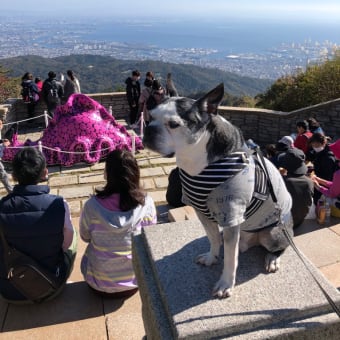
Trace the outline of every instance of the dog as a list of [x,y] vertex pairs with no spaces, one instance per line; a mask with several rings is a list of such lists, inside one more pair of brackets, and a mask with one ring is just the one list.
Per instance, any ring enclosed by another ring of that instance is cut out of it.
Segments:
[[[280,266],[280,256],[290,243],[284,235],[283,228],[293,237],[293,225],[290,211],[292,202],[281,175],[272,163],[262,156],[261,160],[247,146],[240,130],[235,126],[218,114],[218,106],[223,99],[224,87],[223,82],[198,100],[182,97],[171,97],[151,110],[151,123],[145,128],[143,142],[144,146],[165,156],[175,156],[179,168],[182,185],[182,202],[194,207],[210,242],[210,250],[206,253],[198,255],[196,262],[209,267],[218,261],[222,242],[224,246],[224,262],[223,271],[212,292],[213,296],[220,298],[230,297],[234,289],[239,251],[243,252],[253,246],[261,245],[266,249],[265,266],[267,272],[276,272]],[[271,185],[274,196],[270,194],[269,185]]]

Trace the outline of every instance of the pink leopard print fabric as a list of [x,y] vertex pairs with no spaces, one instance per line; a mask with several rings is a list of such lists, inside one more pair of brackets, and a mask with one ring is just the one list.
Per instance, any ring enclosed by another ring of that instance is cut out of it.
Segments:
[[[91,164],[98,162],[103,158],[111,151],[117,149],[127,149],[131,151],[132,145],[132,139],[124,126],[117,123],[113,116],[100,104],[94,100],[83,94],[72,94],[64,105],[58,106],[55,111],[54,118],[50,121],[48,126],[44,131],[42,137],[36,141],[26,140],[25,143],[20,143],[14,134],[11,147],[33,146],[37,146],[40,140],[43,147],[43,151],[48,165],[57,165],[70,166],[77,163],[85,162]],[[5,148],[3,158],[4,161],[11,161],[19,148]],[[135,146],[136,150],[143,149],[142,140],[136,135],[135,142]]]

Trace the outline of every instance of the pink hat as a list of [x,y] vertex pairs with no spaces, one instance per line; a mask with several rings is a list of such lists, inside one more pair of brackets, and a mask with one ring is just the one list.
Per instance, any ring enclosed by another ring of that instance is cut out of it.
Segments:
[[340,159],[340,140],[339,138],[336,142],[329,145],[330,150],[331,150],[337,159]]

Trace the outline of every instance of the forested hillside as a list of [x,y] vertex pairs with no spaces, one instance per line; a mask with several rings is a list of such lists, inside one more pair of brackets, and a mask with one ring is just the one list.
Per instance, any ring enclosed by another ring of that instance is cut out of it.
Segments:
[[134,61],[118,60],[110,57],[90,55],[75,55],[52,58],[45,58],[31,55],[5,59],[1,59],[0,63],[5,69],[9,70],[8,76],[13,77],[20,77],[26,72],[31,72],[35,76],[39,76],[44,79],[47,77],[47,73],[52,70],[58,74],[62,73],[65,74],[68,69],[74,70],[79,77],[83,93],[95,93],[125,90],[125,80],[130,74],[133,69],[137,69],[141,71],[142,75],[141,81],[144,81],[145,72],[150,70],[154,72],[157,78],[161,79],[164,85],[167,73],[171,71],[172,77],[180,95],[185,96],[194,96],[198,93],[206,91],[214,87],[219,83],[224,82],[226,93],[236,96],[254,96],[265,91],[270,86],[272,82],[268,80],[256,79],[245,77],[241,77],[235,74],[221,71],[222,70],[203,68],[191,65],[178,64],[174,64],[148,60],[144,61]]

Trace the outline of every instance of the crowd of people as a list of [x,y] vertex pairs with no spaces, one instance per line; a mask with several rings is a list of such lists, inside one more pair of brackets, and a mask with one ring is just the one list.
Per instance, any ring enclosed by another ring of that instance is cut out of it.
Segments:
[[[27,72],[23,75],[21,85],[22,89],[21,94],[24,102],[27,106],[27,114],[28,118],[33,118],[35,114],[35,108],[39,101],[43,101],[47,105],[48,114],[52,117],[57,106],[66,102],[73,93],[81,93],[79,80],[72,70],[68,70],[65,77],[62,75],[60,80],[57,79],[57,74],[53,71],[49,71],[48,76],[43,82],[40,77],[33,77],[32,73]],[[29,120],[29,123],[34,121]]]
[[340,147],[340,139],[333,141],[328,137],[318,121],[313,117],[306,120],[301,120],[296,123],[296,127],[297,133],[290,136],[285,136],[278,141],[275,145],[266,145],[266,151],[267,157],[278,167],[284,178],[287,188],[291,195],[293,200],[292,214],[295,228],[299,226],[310,212],[315,213],[318,219],[320,205],[327,202],[331,208],[331,214],[338,217],[340,213]]
[[[140,181],[140,170],[134,155],[126,150],[114,150],[106,158],[104,171],[105,185],[86,201],[82,210],[79,222],[80,238],[88,244],[81,260],[81,271],[85,281],[91,290],[103,296],[116,297],[130,296],[136,292],[138,288],[132,264],[132,235],[139,233],[143,228],[157,223],[156,207],[151,197],[142,189]],[[46,180],[48,172],[44,155],[34,147],[27,147],[20,150],[15,156],[12,163],[13,172],[12,177],[18,183],[12,187],[0,167],[0,175],[8,194],[0,200],[0,227],[7,240],[11,245],[20,249],[51,271],[60,277],[58,290],[47,296],[46,300],[56,297],[62,290],[72,270],[77,250],[77,234],[71,218],[68,204],[61,196],[49,194],[49,186],[38,184]],[[306,121],[296,122],[296,132],[289,136],[283,136],[275,144],[267,145],[264,149],[265,156],[278,168],[292,197],[292,215],[295,229],[301,224],[312,209],[316,209],[320,200],[328,200],[333,209],[340,210],[340,140],[330,142],[324,131],[314,117]],[[149,120],[149,111],[170,95],[179,96],[169,73],[166,89],[150,70],[145,76],[144,87],[140,87],[140,72],[135,70],[126,81],[126,93],[130,109],[130,126],[135,125],[142,113],[147,124]],[[34,81],[32,74],[26,74],[24,82],[30,83],[35,93],[46,101],[50,114],[58,104],[49,102],[48,96],[54,88],[58,91],[59,102],[67,100],[69,95],[80,92],[79,82],[72,71],[67,72],[68,79],[62,82],[56,81],[56,74],[51,71],[44,82]],[[18,288],[13,286],[9,280],[4,262],[4,248],[0,241],[0,296],[8,302],[19,303],[31,302]],[[166,195],[169,204],[176,207],[183,205],[181,201],[181,185],[177,167],[169,174],[169,183]]]
[[146,126],[149,124],[150,118],[149,111],[167,98],[174,96],[178,96],[178,92],[175,86],[170,73],[168,73],[166,81],[166,86],[164,87],[159,79],[155,79],[153,71],[148,71],[145,75],[144,86],[142,89],[140,83],[141,74],[139,70],[134,70],[125,82],[126,86],[126,95],[130,110],[129,115],[129,123],[131,128],[137,128],[143,114],[143,120]]

